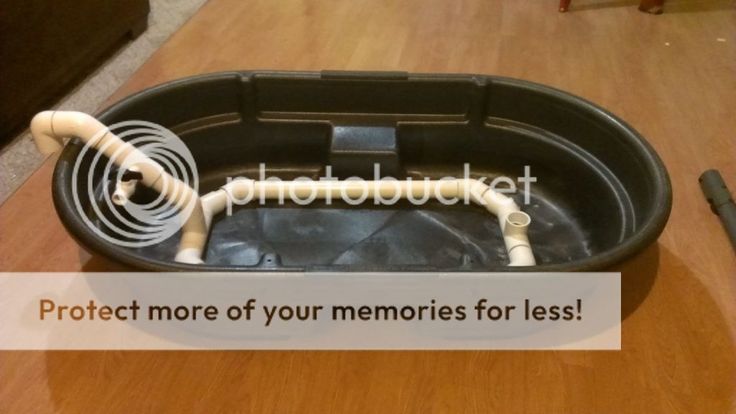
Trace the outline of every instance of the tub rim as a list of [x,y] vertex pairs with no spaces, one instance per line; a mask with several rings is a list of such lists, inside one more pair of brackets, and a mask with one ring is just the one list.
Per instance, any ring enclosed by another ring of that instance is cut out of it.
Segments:
[[[591,256],[566,262],[514,268],[501,264],[484,269],[435,269],[444,272],[545,272],[605,270],[635,255],[655,242],[666,226],[672,207],[672,188],[670,178],[662,160],[651,145],[630,125],[609,111],[583,98],[555,88],[530,81],[493,75],[462,74],[412,73],[406,75],[412,80],[474,80],[525,89],[590,113],[611,127],[635,149],[654,184],[655,192],[651,195],[652,211],[633,234],[614,246]],[[324,269],[320,266],[287,268],[243,267],[210,264],[192,265],[142,256],[124,247],[105,242],[91,230],[76,212],[71,192],[72,168],[82,145],[77,142],[71,142],[65,146],[56,163],[52,178],[52,195],[54,206],[65,228],[76,241],[87,250],[124,265],[145,271],[259,272],[264,271],[293,272],[310,271],[319,268],[319,272],[364,271],[363,267]],[[231,71],[210,73],[191,76],[163,83],[140,91],[125,97],[99,112],[96,116],[104,123],[106,117],[132,102],[190,82],[222,79],[238,77],[268,76],[292,77],[298,79],[321,79],[321,72],[255,70],[257,71]],[[429,272],[433,270],[422,267],[408,266],[404,268],[393,266],[390,272],[410,271]],[[343,72],[348,75],[353,74],[359,75],[367,72]],[[384,72],[394,78],[397,72]],[[369,72],[372,76],[383,72]]]

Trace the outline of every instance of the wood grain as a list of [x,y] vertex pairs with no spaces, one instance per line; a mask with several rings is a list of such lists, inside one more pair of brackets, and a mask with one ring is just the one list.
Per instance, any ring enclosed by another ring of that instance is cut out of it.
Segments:
[[[577,2],[573,12],[557,14],[555,1],[428,0],[390,1],[236,0],[210,2],[168,41],[108,102],[164,81],[205,72],[240,69],[340,69],[427,72],[474,72],[518,77],[555,86],[599,103],[628,121],[650,140],[669,168],[674,188],[674,208],[668,225],[659,242],[619,268],[623,271],[623,350],[619,352],[6,352],[0,354],[0,412],[181,412],[415,412],[716,413],[736,411],[736,260],[723,230],[700,193],[696,178],[706,168],[718,168],[736,188],[736,14],[729,1],[668,1],[666,13],[657,17],[637,12],[635,2]],[[49,185],[54,159],[49,159],[0,210],[0,270],[9,271],[111,270],[111,264],[82,252],[64,230],[53,210]]]

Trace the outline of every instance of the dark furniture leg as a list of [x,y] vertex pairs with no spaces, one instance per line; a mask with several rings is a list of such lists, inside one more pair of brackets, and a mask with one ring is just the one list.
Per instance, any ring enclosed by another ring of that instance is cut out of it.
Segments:
[[137,39],[140,35],[144,33],[148,27],[148,17],[147,15],[142,18],[133,24],[128,32],[128,37],[132,40]]
[[664,0],[641,0],[639,7],[640,11],[652,14],[662,14],[663,10]]
[[[662,14],[663,10],[664,0],[641,0],[639,7],[640,11],[652,14]],[[571,1],[572,0],[560,0],[559,5],[559,12],[564,12],[568,11]]]

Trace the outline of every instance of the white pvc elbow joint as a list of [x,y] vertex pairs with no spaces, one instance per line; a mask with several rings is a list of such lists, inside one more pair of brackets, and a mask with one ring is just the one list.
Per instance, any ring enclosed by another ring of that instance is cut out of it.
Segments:
[[536,264],[527,234],[529,225],[531,223],[531,219],[528,214],[521,211],[513,211],[503,216],[498,216],[501,225],[504,241],[509,258],[509,266],[532,266]]
[[[31,122],[31,130],[36,146],[42,154],[48,155],[61,150],[64,144],[63,139],[71,137],[78,137],[96,149],[101,138],[105,135],[102,131],[107,131],[107,127],[91,116],[82,112],[66,111],[43,111],[34,116]],[[97,138],[97,142],[90,142],[93,138]]]

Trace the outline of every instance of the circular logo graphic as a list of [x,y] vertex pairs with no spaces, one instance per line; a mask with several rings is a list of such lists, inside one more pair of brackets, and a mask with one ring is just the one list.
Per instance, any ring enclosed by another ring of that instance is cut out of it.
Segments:
[[[76,210],[91,230],[107,241],[121,246],[137,248],[158,244],[176,233],[195,207],[196,199],[190,199],[185,206],[177,206],[177,200],[164,198],[165,189],[159,194],[143,188],[141,171],[144,164],[160,166],[165,172],[189,186],[198,192],[198,172],[193,156],[182,140],[170,130],[157,124],[144,121],[126,121],[111,125],[87,142],[74,163],[72,181],[72,191]],[[138,151],[129,151],[130,147],[115,145],[111,139],[103,139],[106,134],[113,134],[134,147]],[[79,196],[81,191],[89,201],[89,207],[85,210]],[[98,149],[90,145],[101,140],[102,144]],[[158,177],[152,177],[148,180],[157,181]],[[150,167],[142,169],[150,172]],[[95,217],[96,223],[89,216]],[[139,196],[135,193],[146,193]]]

